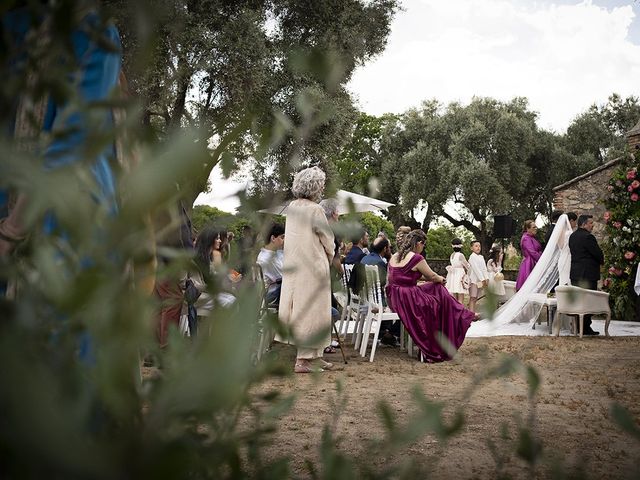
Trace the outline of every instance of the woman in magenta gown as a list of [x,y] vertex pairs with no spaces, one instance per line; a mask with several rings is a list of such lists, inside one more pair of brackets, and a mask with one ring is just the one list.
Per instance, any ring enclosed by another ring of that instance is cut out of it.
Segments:
[[537,232],[537,227],[532,219],[524,222],[524,231],[520,242],[523,259],[520,266],[516,284],[516,291],[520,290],[520,289],[534,268],[539,259],[542,254],[542,249],[541,245],[535,236]]
[[[404,238],[398,252],[389,261],[386,291],[389,307],[397,313],[411,337],[422,353],[424,360],[428,362],[438,362],[449,360],[455,352],[442,344],[449,345],[456,350],[461,346],[471,322],[479,318],[476,314],[464,308],[444,287],[445,278],[432,271],[421,254],[425,246],[426,236],[422,230],[414,230]],[[430,281],[418,285],[418,280],[423,276]]]

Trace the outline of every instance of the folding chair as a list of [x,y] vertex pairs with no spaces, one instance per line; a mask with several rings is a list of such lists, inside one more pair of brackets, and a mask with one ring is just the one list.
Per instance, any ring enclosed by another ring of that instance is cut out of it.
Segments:
[[369,336],[373,333],[373,338],[370,357],[369,361],[372,362],[374,358],[378,340],[381,323],[388,320],[399,321],[398,314],[391,312],[384,312],[383,297],[380,283],[378,266],[372,265],[365,265],[365,290],[366,300],[369,307],[365,317],[360,348],[360,355],[365,357]]
[[343,283],[348,296],[347,308],[343,308],[338,331],[345,336],[352,330],[352,343],[357,351],[358,349],[365,315],[367,311],[367,307],[366,303],[360,294],[361,292],[356,293],[351,290],[348,285],[354,266],[353,264],[344,264],[344,268]]
[[269,306],[267,300],[267,287],[261,265],[256,263],[252,267],[252,272],[253,280],[258,290],[260,301],[260,305],[258,315],[259,340],[256,355],[256,361],[260,361],[264,353],[268,351],[275,336],[275,331],[269,327],[267,319],[268,315],[278,315],[277,308]]

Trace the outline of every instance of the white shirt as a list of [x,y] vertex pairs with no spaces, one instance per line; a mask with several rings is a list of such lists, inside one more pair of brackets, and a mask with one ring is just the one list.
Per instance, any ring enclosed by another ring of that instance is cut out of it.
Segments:
[[488,280],[489,276],[484,257],[472,251],[468,261],[470,265],[469,275],[471,283],[476,284],[481,284],[484,280]]
[[256,261],[262,268],[263,274],[266,282],[269,286],[269,290],[276,288],[276,282],[282,279],[283,263],[283,251],[282,249],[274,251],[262,247]]

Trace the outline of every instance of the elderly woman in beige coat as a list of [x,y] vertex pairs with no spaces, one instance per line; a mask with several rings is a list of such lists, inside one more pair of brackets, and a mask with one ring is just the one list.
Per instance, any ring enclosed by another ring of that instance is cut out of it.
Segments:
[[317,370],[332,368],[332,364],[322,359],[324,346],[330,344],[331,312],[330,263],[334,255],[334,238],[323,209],[318,203],[324,190],[325,178],[324,172],[316,166],[302,170],[295,176],[292,188],[294,199],[288,206],[285,233],[283,276],[279,310],[280,321],[291,329],[292,339],[298,347],[294,372],[299,373],[307,373]]

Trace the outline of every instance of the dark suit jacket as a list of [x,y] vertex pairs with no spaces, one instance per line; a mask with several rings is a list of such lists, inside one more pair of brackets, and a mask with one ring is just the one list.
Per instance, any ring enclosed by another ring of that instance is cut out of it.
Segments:
[[548,226],[547,231],[545,235],[543,248],[546,248],[546,246],[548,243],[556,224],[554,223],[553,223]]
[[366,255],[359,246],[353,245],[352,247],[345,257],[342,263],[349,264],[356,264],[360,263],[361,259]]
[[571,265],[570,278],[573,284],[577,284],[581,281],[586,281],[590,283],[597,282],[600,278],[600,265],[604,265],[604,256],[602,251],[598,245],[596,238],[589,232],[583,228],[579,228],[569,237],[569,245],[571,256]]

